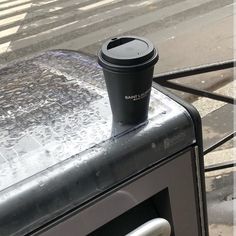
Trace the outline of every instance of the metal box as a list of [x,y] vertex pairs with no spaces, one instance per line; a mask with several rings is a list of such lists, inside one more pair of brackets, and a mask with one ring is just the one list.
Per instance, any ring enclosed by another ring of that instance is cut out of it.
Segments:
[[102,73],[94,58],[76,52],[59,50],[43,53],[33,58],[12,64],[0,70],[1,97],[0,116],[0,236],[33,235],[51,236],[108,235],[124,235],[151,219],[159,217],[167,219],[171,225],[171,236],[204,236],[208,235],[207,229],[201,135],[201,123],[198,113],[189,105],[172,95],[161,87],[155,84],[152,90],[148,121],[136,126],[114,127]]

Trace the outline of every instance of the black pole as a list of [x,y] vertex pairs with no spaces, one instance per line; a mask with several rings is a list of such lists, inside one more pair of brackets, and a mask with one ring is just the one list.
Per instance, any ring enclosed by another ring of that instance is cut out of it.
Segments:
[[211,72],[219,70],[227,69],[232,68],[236,66],[236,61],[234,58],[233,60],[229,60],[221,62],[218,62],[210,64],[187,68],[161,74],[154,76],[153,80],[155,81],[153,82],[159,83],[159,81],[163,81],[175,79],[185,77]]
[[231,97],[214,93],[210,92],[205,90],[197,89],[184,85],[172,82],[166,81],[159,81],[158,84],[162,85],[162,86],[176,90],[177,90],[192,94],[199,96],[205,97],[220,101],[231,104],[236,104],[236,99],[235,99]]

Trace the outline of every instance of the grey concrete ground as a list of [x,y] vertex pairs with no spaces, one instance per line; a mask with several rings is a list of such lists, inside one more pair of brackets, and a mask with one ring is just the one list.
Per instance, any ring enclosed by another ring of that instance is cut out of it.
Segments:
[[[219,61],[233,58],[233,20],[235,12],[233,10],[233,0],[128,0],[103,0],[99,1],[93,0],[0,0],[0,67],[15,60],[49,49],[67,49],[78,50],[95,55],[103,42],[109,38],[123,34],[128,35],[133,34],[149,38],[158,47],[160,54],[160,60],[155,69],[156,74],[181,68]],[[209,219],[211,236],[229,236],[233,234],[233,206],[231,201],[234,197],[232,188],[233,182],[234,170],[230,169],[225,172],[212,173],[206,176],[207,184],[209,208]],[[181,79],[180,82],[188,85],[215,90],[229,83],[233,78],[233,70],[225,70],[204,75]],[[222,150],[219,150],[207,156],[206,161],[208,165],[215,162],[235,158],[232,142]],[[209,100],[201,99],[194,103],[203,116],[221,104],[210,104]],[[226,93],[233,87],[231,83],[220,92]],[[185,98],[190,99],[189,95],[182,93],[177,93]]]
[[[227,169],[216,171],[206,173],[206,188],[207,192],[208,214],[209,223],[210,235],[219,236],[230,236],[235,235],[232,233],[236,233],[235,215],[236,199],[235,185],[236,167]],[[236,139],[233,139],[222,146],[211,152],[205,156],[205,166],[228,161],[236,160],[236,147],[235,145]],[[199,110],[201,117],[203,117],[213,111],[222,107],[225,103],[216,101],[206,98],[200,98],[192,104]],[[234,81],[226,85],[215,91],[215,92],[229,96],[235,97],[236,79]],[[209,135],[215,135],[210,133]]]

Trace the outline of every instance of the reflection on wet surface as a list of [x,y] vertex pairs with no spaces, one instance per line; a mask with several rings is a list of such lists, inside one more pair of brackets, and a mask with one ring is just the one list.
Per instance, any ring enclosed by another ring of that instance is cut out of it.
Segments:
[[[92,145],[100,142],[104,139],[108,139],[111,131],[107,127],[110,121],[110,116],[101,117],[99,113],[92,104],[101,100],[106,93],[104,90],[104,83],[101,78],[101,70],[95,70],[97,63],[89,57],[83,56],[77,53],[70,53],[70,57],[67,57],[68,54],[61,52],[49,52],[32,60],[25,61],[1,70],[0,73],[1,80],[0,119],[0,150],[1,176],[8,176],[17,180],[20,172],[22,177],[26,177],[37,172],[86,149]],[[8,186],[6,179],[0,178],[0,186]],[[108,100],[102,103],[109,109]]]
[[[21,62],[17,64],[13,64],[0,70],[1,84],[0,88],[1,92],[0,107],[0,190],[10,186],[43,170],[108,139],[111,137],[112,125],[112,118],[102,72],[95,59],[75,52],[67,51],[51,51],[38,56],[38,57]],[[172,115],[183,111],[183,109],[164,95],[156,90],[153,90],[150,103],[149,118],[150,119],[158,114],[162,114],[159,119],[161,124]],[[176,110],[171,110],[173,106]]]
[[62,50],[47,52],[28,60],[12,64],[0,70],[1,105],[0,112],[0,230],[3,235],[24,235],[80,205],[89,199],[115,186],[122,181],[157,163],[187,147],[195,143],[193,124],[189,113],[180,105],[163,93],[161,87],[152,90],[149,109],[149,116],[147,122],[133,126],[116,125],[112,124],[112,116],[102,73],[95,59],[75,52]]

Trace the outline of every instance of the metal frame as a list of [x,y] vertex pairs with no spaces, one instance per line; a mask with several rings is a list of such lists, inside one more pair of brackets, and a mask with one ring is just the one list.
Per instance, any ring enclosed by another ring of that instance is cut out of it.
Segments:
[[[154,76],[153,81],[165,87],[180,91],[181,91],[199,96],[206,97],[215,100],[223,102],[234,105],[236,105],[236,99],[232,97],[226,96],[219,94],[200,89],[198,89],[173,82],[170,82],[170,80],[184,78],[182,77],[187,77],[200,74],[207,73],[215,71],[227,69],[231,68],[236,67],[236,60],[232,59],[234,60],[229,60],[196,67],[188,68],[167,73],[161,74]],[[205,168],[205,172],[213,171],[227,168],[231,168],[236,166],[236,161],[230,161],[207,166]],[[206,154],[223,144],[234,137],[236,133],[233,129],[232,132],[219,140],[205,150],[204,149],[204,154]]]

